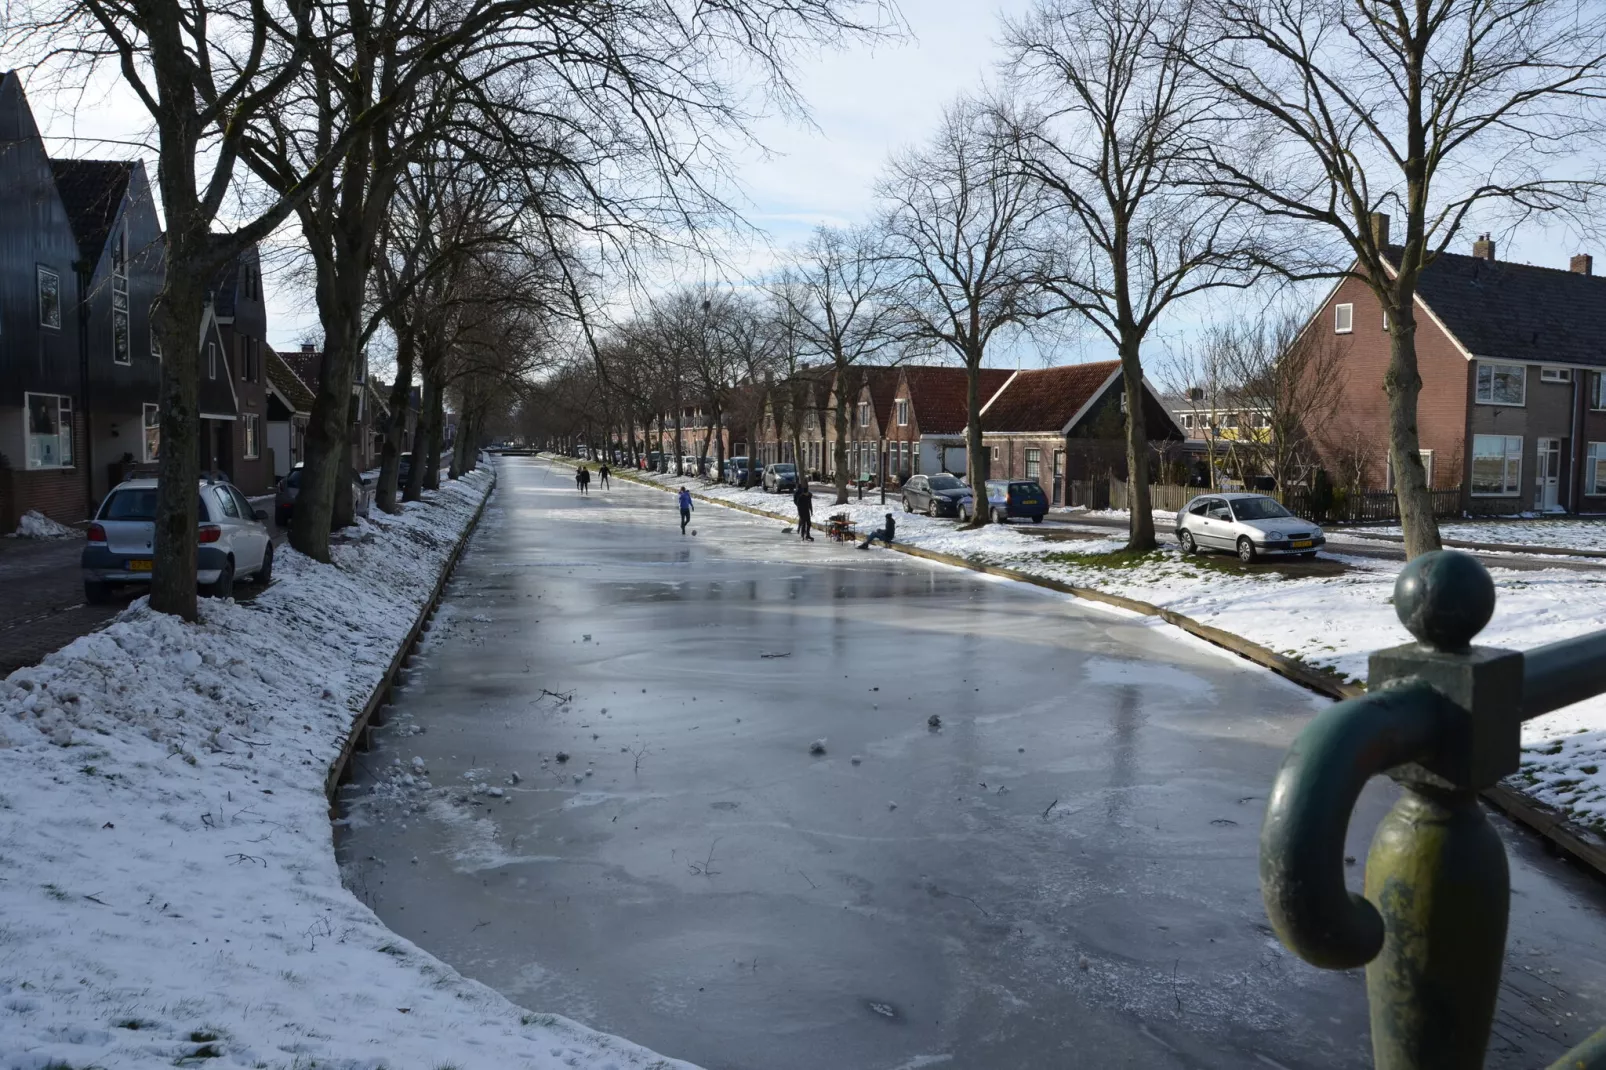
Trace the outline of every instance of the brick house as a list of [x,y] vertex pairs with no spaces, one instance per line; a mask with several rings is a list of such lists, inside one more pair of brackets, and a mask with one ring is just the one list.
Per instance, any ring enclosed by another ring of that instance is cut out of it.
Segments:
[[[367,472],[378,465],[381,451],[384,421],[388,418],[388,403],[369,378],[366,350],[356,359],[350,395],[350,408],[347,428],[349,465],[358,473]],[[316,395],[322,374],[322,353],[314,343],[303,342],[297,350],[280,352],[279,356],[289,367],[296,377]]]
[[268,390],[266,424],[267,441],[274,467],[274,480],[284,477],[294,465],[304,461],[306,428],[314,398],[313,392],[272,347],[265,347],[265,374]]
[[883,470],[888,428],[892,421],[900,371],[897,367],[859,366],[850,368],[842,378],[833,378],[823,411],[818,414],[822,423],[825,454],[822,470],[827,479],[834,478],[837,432],[835,415],[836,391],[844,381],[848,397],[846,453],[849,480],[876,478]]
[[[1591,256],[1573,256],[1570,271],[1497,261],[1494,242],[1485,236],[1474,243],[1472,255],[1442,253],[1422,272],[1416,297],[1418,365],[1423,384],[1417,407],[1422,458],[1433,488],[1461,490],[1461,508],[1474,513],[1551,512],[1606,512],[1606,279],[1593,276]],[[1340,416],[1325,427],[1308,428],[1325,468],[1339,480],[1345,470],[1360,487],[1392,487],[1388,450],[1388,401],[1382,389],[1392,347],[1380,305],[1362,281],[1347,278],[1333,289],[1304,329],[1331,337],[1343,376]]]
[[[1126,477],[1125,396],[1119,360],[1014,372],[980,412],[989,479],[1035,479],[1050,493],[1054,505],[1074,504],[1068,490],[1071,482]],[[1144,415],[1151,445],[1157,455],[1169,443],[1181,443],[1184,435],[1152,387],[1144,381]]]
[[[967,448],[963,432],[968,422],[968,379],[964,368],[911,366],[902,368],[894,395],[891,425],[888,430],[889,471],[895,472],[899,483],[915,474],[947,471],[965,478]],[[985,368],[979,371],[978,390],[981,402],[984,406],[1011,377],[1010,370]]]

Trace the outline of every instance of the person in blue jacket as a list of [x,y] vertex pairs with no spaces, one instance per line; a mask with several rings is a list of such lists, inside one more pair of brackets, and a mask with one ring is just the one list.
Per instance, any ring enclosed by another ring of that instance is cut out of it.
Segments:
[[678,498],[681,522],[681,531],[684,536],[691,517],[693,506],[693,500],[688,489],[682,486]]

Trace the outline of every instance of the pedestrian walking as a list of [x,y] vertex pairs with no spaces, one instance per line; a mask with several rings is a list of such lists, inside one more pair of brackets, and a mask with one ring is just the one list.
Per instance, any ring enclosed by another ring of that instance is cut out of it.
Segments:
[[793,495],[793,500],[798,514],[798,529],[801,540],[814,541],[811,531],[812,493],[805,482],[800,482]]
[[610,471],[608,466],[605,461],[599,468],[599,476],[602,489],[609,489],[609,479]]
[[884,527],[868,534],[858,548],[862,550],[867,550],[872,542],[880,538],[887,548],[891,548],[895,532],[895,521],[892,513],[886,513]]
[[582,494],[588,495],[590,480],[591,482],[591,474],[588,468],[582,466],[580,473]]
[[682,486],[679,493],[678,500],[682,535],[684,536],[691,517],[693,506],[693,500],[688,489]]
[[584,469],[583,465],[577,465],[574,474],[575,484],[577,491],[584,492]]

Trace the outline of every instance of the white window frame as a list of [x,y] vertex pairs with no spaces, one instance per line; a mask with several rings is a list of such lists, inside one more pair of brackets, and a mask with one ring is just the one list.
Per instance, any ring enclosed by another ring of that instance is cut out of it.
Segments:
[[1593,390],[1590,397],[1590,407],[1592,411],[1601,411],[1606,410],[1606,373],[1597,372],[1593,374]]
[[1349,334],[1353,332],[1354,312],[1354,307],[1352,303],[1343,303],[1334,305],[1334,334]]
[[1386,308],[1382,310],[1382,329],[1385,333],[1389,331],[1389,319],[1387,310]]
[[114,308],[112,312],[112,359],[114,364],[125,366],[131,365],[131,325],[129,313],[126,309],[118,309]]
[[217,347],[215,342],[208,342],[208,377],[211,381],[216,379],[217,365]]
[[[1479,404],[1512,407],[1525,407],[1527,369],[1526,365],[1481,360],[1476,362],[1474,369],[1475,383],[1475,403]],[[1495,369],[1516,369],[1521,372],[1522,398],[1516,402],[1495,400],[1493,387],[1495,374]],[[1483,393],[1482,372],[1486,367],[1490,370],[1489,394],[1486,398]]]
[[897,425],[901,427],[908,426],[909,420],[909,402],[907,398],[899,398],[896,402],[897,420],[896,418]]
[[[1422,449],[1418,451],[1420,460],[1424,468],[1426,486],[1431,490],[1433,486],[1434,464],[1434,449]],[[1392,464],[1392,455],[1385,451],[1386,483],[1386,490],[1393,492],[1396,488],[1395,474]]]
[[[62,306],[61,277],[59,272],[42,264],[36,266],[36,290],[39,324],[43,327],[58,330],[62,328]],[[48,278],[54,286],[54,301],[53,318],[47,315],[45,296],[45,283]]]
[[[27,469],[32,470],[65,470],[74,468],[73,429],[73,404],[70,396],[33,392],[24,392],[24,428]],[[45,464],[38,460],[34,446],[35,433],[31,429],[33,402],[35,398],[51,399],[55,404],[57,429],[55,436],[59,447],[63,435],[60,429],[65,426],[65,451],[58,450],[58,463]]]
[[[1523,441],[1522,436],[1490,435],[1473,435],[1472,471],[1473,479],[1469,480],[1471,497],[1512,497],[1520,494],[1520,485]],[[1487,457],[1500,456],[1504,462],[1503,489],[1498,491],[1478,490],[1475,479],[1479,456],[1478,445],[1479,441],[1501,440],[1503,451],[1500,455],[1489,453]],[[1515,443],[1515,454],[1511,451]]]
[[1032,479],[1040,479],[1041,459],[1041,448],[1025,448],[1025,478]]
[[1588,496],[1606,496],[1606,442],[1588,442],[1586,454],[1586,467],[1584,473],[1584,494]]
[[859,411],[859,427],[868,427],[870,422],[870,403],[862,401],[858,403]]
[[260,419],[258,414],[252,413],[246,413],[241,415],[243,420],[243,459],[254,460],[260,458]]
[[1540,382],[1567,383],[1572,382],[1572,369],[1563,367],[1542,366],[1540,370]]
[[142,407],[142,457],[144,463],[156,463],[159,459],[160,435],[160,409],[157,403],[144,403]]

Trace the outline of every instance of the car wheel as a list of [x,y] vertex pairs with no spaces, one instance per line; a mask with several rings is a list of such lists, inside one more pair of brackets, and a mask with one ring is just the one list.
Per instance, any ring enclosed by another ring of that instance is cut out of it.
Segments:
[[1247,537],[1241,537],[1237,543],[1237,554],[1240,561],[1246,565],[1254,563],[1256,555],[1252,541]]
[[92,605],[99,605],[107,603],[111,596],[111,589],[108,583],[94,581],[84,581],[84,593],[86,602]]
[[1001,510],[994,508],[991,512],[992,523],[1001,525],[1007,523],[1007,518]]
[[934,497],[928,501],[926,514],[930,517],[935,518],[939,517],[940,512],[937,500]]
[[1191,533],[1185,529],[1178,534],[1178,539],[1183,555],[1192,555],[1197,553],[1199,549]]
[[1044,515],[1038,514],[1031,517],[1033,523],[1042,523],[1044,519]]
[[956,514],[959,521],[963,523],[968,523],[971,518],[969,509],[963,505],[957,506]]
[[1299,556],[1304,559],[1310,560],[1315,559],[1317,555],[1315,551],[1310,551],[1299,554]]
[[903,501],[906,513],[912,514],[915,511],[906,495]]
[[232,559],[228,559],[217,580],[208,587],[206,594],[211,597],[223,599],[232,597],[234,582],[234,565]]
[[265,549],[262,563],[256,573],[254,579],[257,584],[265,586],[271,583],[274,551],[274,546],[270,540]]

